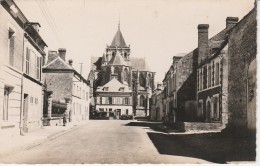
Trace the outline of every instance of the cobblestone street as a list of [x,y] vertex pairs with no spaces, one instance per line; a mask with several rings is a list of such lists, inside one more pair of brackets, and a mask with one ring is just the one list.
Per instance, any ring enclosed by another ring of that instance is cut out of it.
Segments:
[[[88,123],[74,129],[58,137],[49,140],[42,143],[38,146],[33,147],[25,151],[21,151],[1,159],[1,163],[14,163],[39,164],[46,163],[50,164],[63,163],[79,164],[84,163],[166,163],[206,163],[210,162],[225,163],[233,159],[247,161],[254,160],[254,153],[250,153],[247,149],[255,149],[248,145],[246,151],[239,151],[239,145],[236,149],[237,152],[229,155],[225,156],[231,149],[234,144],[228,145],[233,140],[224,141],[225,139],[219,137],[215,134],[167,134],[159,132],[156,132],[149,127],[152,123],[125,120],[127,121],[117,120],[90,120]],[[222,146],[216,145],[220,143],[226,147],[224,148],[217,148]],[[239,156],[245,156],[239,159]],[[243,148],[242,143],[240,147]]]
[[[207,163],[207,161],[195,158],[170,155],[163,155],[159,153],[147,134],[147,132],[152,132],[149,128],[138,126],[125,126],[131,121],[122,121],[118,120],[110,121],[93,120],[83,126],[54,139],[37,146],[26,151],[22,151],[16,154],[8,156],[0,160],[3,163],[24,163],[28,164],[55,163],[73,163],[77,164],[86,163]],[[176,144],[176,149],[182,149],[182,146]]]

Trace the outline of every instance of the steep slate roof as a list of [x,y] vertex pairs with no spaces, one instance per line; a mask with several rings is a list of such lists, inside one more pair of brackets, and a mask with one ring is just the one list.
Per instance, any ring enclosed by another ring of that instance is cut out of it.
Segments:
[[[101,70],[102,61],[102,57],[91,57],[91,68],[93,69],[94,68],[94,70]],[[93,67],[95,66],[95,68]]]
[[[120,82],[115,78],[113,78],[113,79],[108,82],[108,83],[103,86],[101,86],[97,88],[97,92],[120,92],[119,90],[120,88],[124,88],[124,92],[131,92],[131,89],[130,91],[128,86],[123,84]],[[108,91],[103,91],[103,88],[106,87],[108,88]]]
[[125,61],[121,55],[120,55],[118,51],[115,56],[111,58],[111,59],[108,64],[109,65],[125,65],[126,66],[127,65]]
[[138,71],[136,70],[143,71],[151,71],[147,63],[146,62],[145,58],[143,58],[131,57],[130,60],[130,65],[133,67],[133,71]]
[[113,47],[117,47],[115,46],[120,47],[127,47],[127,46],[124,39],[122,34],[120,30],[120,27],[118,27],[118,29],[110,46]]

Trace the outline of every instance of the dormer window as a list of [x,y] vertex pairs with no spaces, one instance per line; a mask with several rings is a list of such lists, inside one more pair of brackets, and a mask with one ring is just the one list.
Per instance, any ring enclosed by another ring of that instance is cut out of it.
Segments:
[[109,88],[108,87],[104,87],[103,90],[104,91],[108,91]]
[[122,87],[120,88],[119,89],[120,92],[124,92],[124,88]]

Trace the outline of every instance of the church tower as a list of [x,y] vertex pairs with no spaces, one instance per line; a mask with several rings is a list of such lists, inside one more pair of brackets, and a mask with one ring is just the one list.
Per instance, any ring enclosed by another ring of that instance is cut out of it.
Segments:
[[127,46],[120,29],[120,22],[118,25],[118,29],[110,45],[106,47],[105,51],[102,58],[102,69],[105,73],[108,76],[103,78],[103,84],[107,83],[108,82],[113,78],[115,78],[123,84],[128,86],[131,87],[131,74],[132,72],[130,64],[130,46],[131,45]]

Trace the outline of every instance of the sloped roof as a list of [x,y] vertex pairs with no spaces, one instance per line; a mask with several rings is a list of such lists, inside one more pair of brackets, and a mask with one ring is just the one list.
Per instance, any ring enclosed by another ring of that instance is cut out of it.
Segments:
[[133,68],[133,71],[138,71],[136,70],[143,71],[151,71],[145,59],[146,58],[142,58],[132,57],[130,59],[130,64]]
[[101,70],[102,61],[102,57],[91,57],[91,69],[97,70]]
[[125,61],[118,51],[117,51],[115,56],[111,58],[111,59],[108,64],[109,65],[125,65],[126,66],[127,65]]
[[58,57],[51,62],[47,64],[47,65],[42,68],[46,69],[70,69],[74,70],[74,68],[68,64],[62,59],[58,56]]
[[[112,78],[108,83],[103,86],[101,86],[97,88],[97,92],[120,92],[119,90],[120,88],[124,88],[124,92],[131,92],[131,89],[130,91],[128,86],[123,84],[116,79],[117,78]],[[104,88],[108,88],[108,91],[103,91]]]
[[118,28],[118,29],[110,46],[113,47],[117,47],[115,46],[120,47],[127,47],[127,46],[124,39],[122,34],[120,30],[120,28]]

